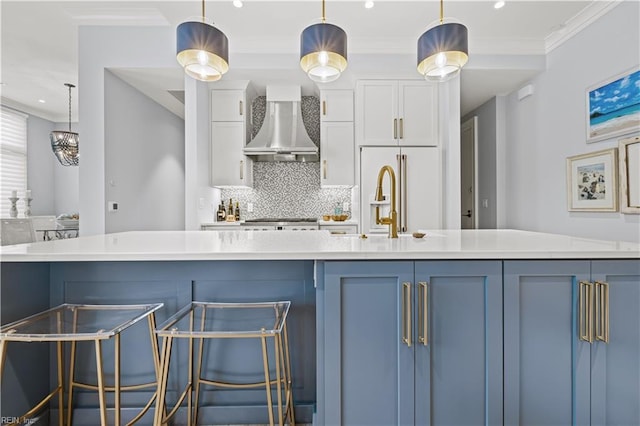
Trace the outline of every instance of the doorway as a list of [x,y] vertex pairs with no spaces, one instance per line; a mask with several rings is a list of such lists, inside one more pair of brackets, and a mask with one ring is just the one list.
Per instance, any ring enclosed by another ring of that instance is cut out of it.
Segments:
[[477,177],[478,170],[476,157],[478,140],[477,129],[478,116],[474,116],[462,124],[461,129],[461,150],[460,154],[461,162],[460,166],[461,174],[461,213],[462,217],[461,224],[461,229],[474,229],[478,228]]

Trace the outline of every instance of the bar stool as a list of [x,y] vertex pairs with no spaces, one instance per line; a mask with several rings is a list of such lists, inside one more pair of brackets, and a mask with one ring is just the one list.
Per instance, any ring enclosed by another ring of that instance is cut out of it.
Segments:
[[[286,320],[291,301],[282,301],[278,302],[246,303],[219,303],[191,302],[166,321],[155,333],[162,338],[161,360],[154,425],[158,426],[168,422],[187,398],[187,425],[197,424],[200,387],[204,385],[240,389],[265,387],[266,393],[269,423],[274,426],[274,415],[272,389],[275,385],[278,409],[278,424],[283,425],[288,418],[290,425],[295,425],[291,370]],[[261,345],[264,381],[249,383],[233,383],[202,377],[204,339],[260,339]],[[188,381],[174,407],[166,414],[166,400],[167,385],[173,342],[176,338],[189,339],[188,372]],[[271,378],[271,371],[269,361],[268,339],[273,339],[273,348],[275,377]],[[194,370],[194,340],[198,341],[197,356],[197,363]]]
[[[0,379],[3,372],[7,347],[9,342],[56,342],[57,356],[57,387],[26,413],[15,419],[28,419],[38,412],[58,394],[58,421],[60,426],[64,424],[64,375],[63,342],[71,342],[69,377],[67,425],[71,425],[73,392],[74,386],[97,391],[100,405],[100,421],[103,426],[107,424],[106,392],[114,392],[115,424],[120,425],[120,397],[122,391],[150,388],[157,388],[157,379],[159,371],[159,360],[157,340],[155,336],[155,312],[162,307],[163,303],[135,305],[103,305],[63,304],[12,323],[0,327]],[[155,373],[155,381],[148,383],[124,386],[120,382],[120,333],[146,317],[148,321]],[[82,341],[93,341],[95,349],[97,376],[97,384],[82,383],[75,380],[76,343]],[[114,384],[110,386],[105,385],[102,356],[102,342],[114,338]],[[128,424],[135,423],[148,411],[157,395],[155,392],[141,412]]]

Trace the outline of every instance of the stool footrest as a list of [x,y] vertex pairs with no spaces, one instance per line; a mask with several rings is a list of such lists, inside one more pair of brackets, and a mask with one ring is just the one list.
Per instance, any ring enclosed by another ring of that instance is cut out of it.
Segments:
[[[200,377],[200,382],[207,385],[214,386],[229,388],[235,388],[240,389],[245,388],[249,388],[266,387],[266,382],[244,383],[235,383],[221,382],[209,380]],[[277,385],[277,379],[274,379],[269,382],[270,385]]]
[[[21,416],[17,417],[17,419],[27,419],[32,417],[36,413],[42,409],[58,392],[62,392],[62,387],[58,386],[46,396],[36,405],[28,411],[28,412]],[[15,422],[6,424],[6,426],[11,426],[24,424],[24,422]]]
[[[185,386],[185,387],[178,400],[172,410],[162,419],[162,423],[164,424],[168,422],[168,420],[172,418],[176,413],[180,407],[182,403],[186,397],[191,391],[193,386],[191,382]],[[158,409],[158,407],[155,408]]]
[[[131,385],[121,386],[119,387],[120,391],[130,391],[143,389],[148,388],[157,388],[157,382],[150,382],[148,383]],[[96,385],[79,382],[72,382],[71,384],[75,387],[91,390],[97,390],[100,388]],[[104,386],[104,390],[108,392],[115,392],[115,386]]]

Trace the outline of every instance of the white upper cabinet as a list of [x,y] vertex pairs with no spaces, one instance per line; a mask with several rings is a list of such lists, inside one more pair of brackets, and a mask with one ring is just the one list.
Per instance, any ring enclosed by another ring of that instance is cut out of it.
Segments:
[[358,146],[392,145],[407,146],[438,146],[438,117],[437,86],[423,81],[413,80],[402,81],[390,80],[362,80],[357,82],[356,93],[356,142]]
[[247,122],[247,115],[249,111],[247,99],[247,94],[245,90],[239,90],[213,89],[211,93],[211,121],[210,168],[210,184],[214,187],[237,186],[252,187],[252,160],[244,155],[243,150],[248,140],[249,134]]
[[216,89],[211,91],[211,120],[219,122],[241,121],[245,121],[248,110],[246,99],[246,94],[245,90],[234,89],[226,90],[220,90]]
[[321,186],[353,186],[355,182],[355,173],[353,107],[353,90],[327,90],[321,92],[321,139],[320,148]]
[[321,93],[321,118],[323,121],[342,122],[352,122],[354,115],[353,90],[323,90]]

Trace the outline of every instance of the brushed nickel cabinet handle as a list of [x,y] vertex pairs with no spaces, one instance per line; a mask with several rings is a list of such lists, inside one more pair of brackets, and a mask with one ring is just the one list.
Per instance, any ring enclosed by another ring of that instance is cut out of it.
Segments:
[[243,114],[243,102],[241,99],[239,102],[239,115],[242,116]]
[[595,326],[595,339],[609,344],[609,287],[608,283],[596,281],[595,284],[595,319],[596,317]]
[[579,325],[579,339],[593,344],[593,284],[585,281],[579,281],[579,307],[578,311]]
[[394,119],[394,125],[393,123],[394,131],[394,139],[397,139],[397,119]]
[[240,160],[240,180],[243,180],[243,176],[244,162],[243,160]]
[[418,289],[419,308],[418,338],[419,342],[426,346],[428,345],[429,315],[428,282],[418,282]]
[[323,179],[327,179],[327,160],[323,160]]
[[403,139],[403,132],[404,134],[403,128],[404,128],[403,124],[403,120],[401,117],[399,120],[400,129],[399,136],[400,139]]
[[403,282],[402,299],[402,342],[411,348],[411,329],[412,331],[411,322],[411,283],[407,282]]
[[325,116],[327,115],[326,100],[323,100],[323,115]]

